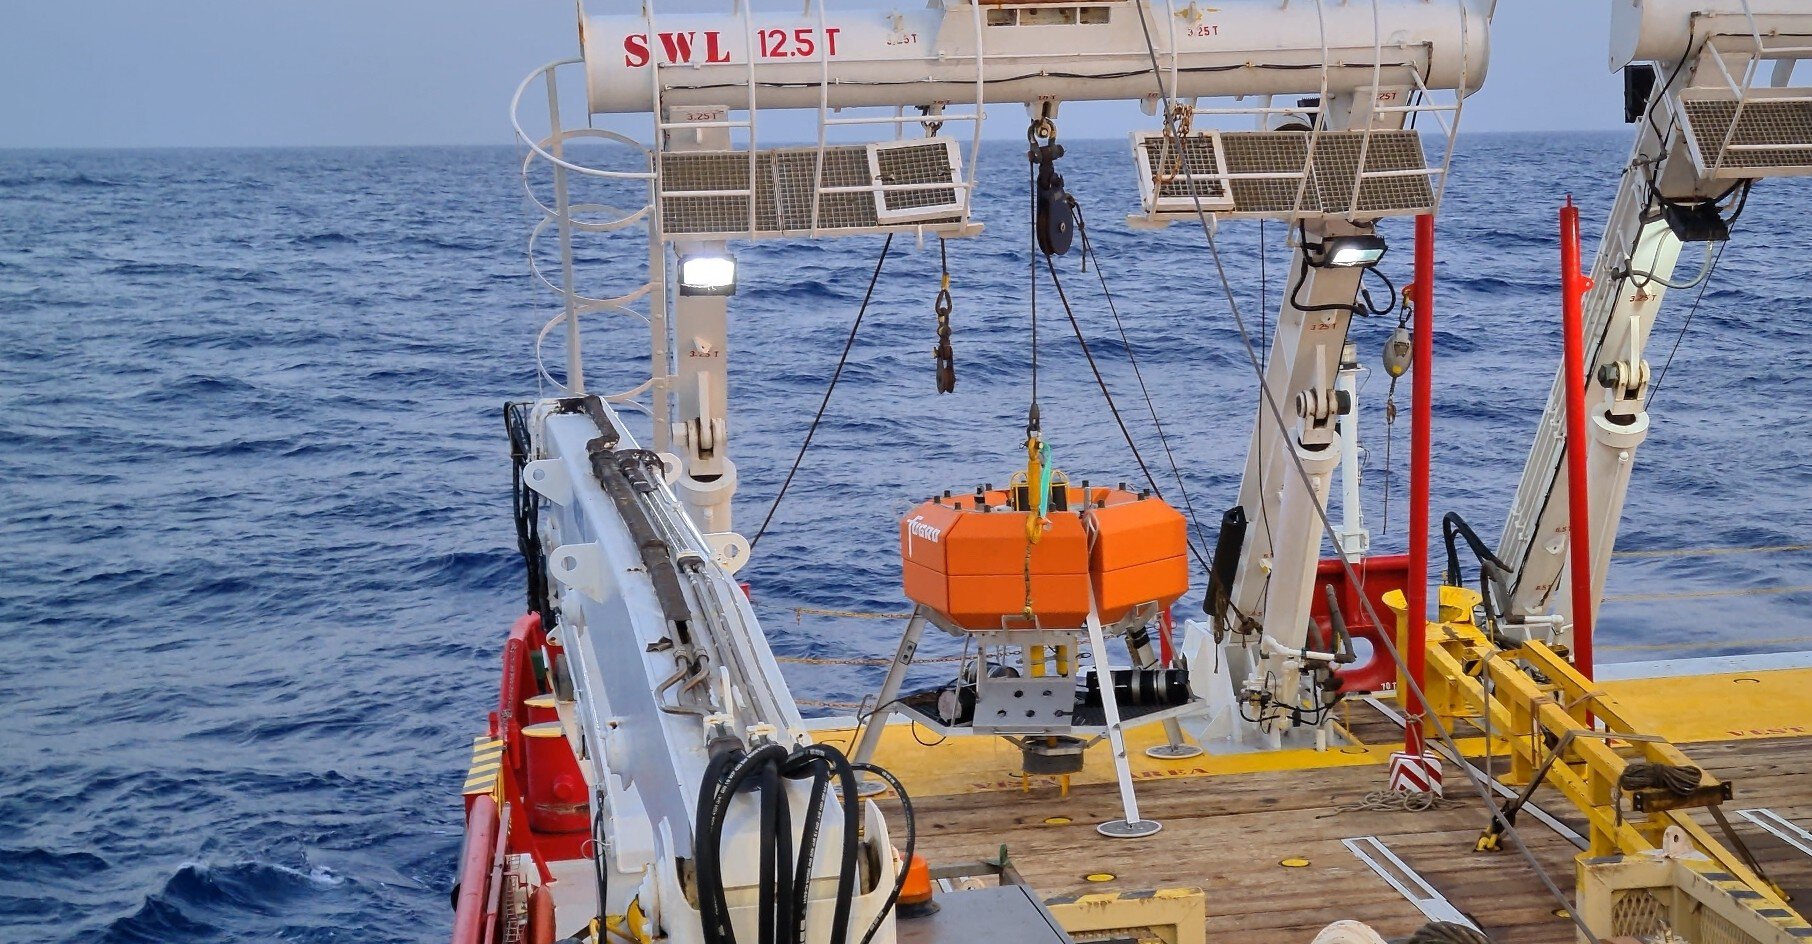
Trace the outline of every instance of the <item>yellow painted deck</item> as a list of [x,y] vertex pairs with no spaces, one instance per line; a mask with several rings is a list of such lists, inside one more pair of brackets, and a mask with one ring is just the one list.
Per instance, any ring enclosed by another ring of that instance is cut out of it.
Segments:
[[[1138,840],[1104,839],[1093,826],[1120,813],[1105,743],[1094,748],[1066,798],[1053,781],[1035,778],[1022,792],[1017,749],[995,737],[951,738],[933,747],[921,746],[908,726],[890,726],[876,760],[899,775],[914,796],[921,852],[935,864],[994,858],[1002,845],[1024,878],[1043,896],[1195,886],[1206,890],[1208,942],[1308,942],[1324,925],[1345,917],[1365,921],[1389,938],[1409,935],[1427,919],[1340,843],[1343,838],[1375,835],[1501,944],[1574,941],[1573,925],[1555,914],[1559,904],[1515,851],[1477,854],[1471,848],[1489,816],[1453,769],[1447,775],[1455,800],[1421,813],[1342,811],[1384,785],[1384,761],[1394,748],[1395,727],[1361,702],[1348,719],[1365,746],[1156,761],[1142,753],[1162,738],[1156,726],[1132,732],[1128,740],[1142,813],[1165,824],[1158,835]],[[1735,801],[1726,805],[1737,830],[1774,878],[1802,902],[1812,901],[1812,859],[1734,815],[1734,810],[1764,806],[1812,830],[1812,668],[1609,682],[1602,684],[1644,728],[1680,743],[1695,762],[1735,785]],[[1527,815],[1519,831],[1570,903],[1575,846]],[[1536,801],[1564,821],[1571,817],[1558,795],[1544,789]],[[847,746],[849,731],[825,732],[821,740]],[[1484,744],[1475,737],[1460,744],[1475,756]],[[1282,866],[1285,859],[1307,859],[1307,866]]]

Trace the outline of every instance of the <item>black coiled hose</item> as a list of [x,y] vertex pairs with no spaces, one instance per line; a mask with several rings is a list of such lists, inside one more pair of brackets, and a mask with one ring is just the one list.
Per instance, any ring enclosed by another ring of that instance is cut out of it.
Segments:
[[[810,881],[832,778],[836,778],[843,814],[843,832],[829,944],[847,944],[856,888],[860,804],[855,769],[841,751],[825,745],[809,745],[790,752],[780,745],[769,744],[748,753],[733,751],[715,756],[708,765],[697,805],[695,862],[701,923],[706,944],[735,944],[735,935],[725,895],[721,861],[721,839],[733,798],[747,787],[753,787],[760,804],[760,850],[757,918],[760,944],[804,944]],[[792,811],[783,781],[809,778],[812,784],[798,846],[792,844]],[[902,870],[890,896],[860,944],[868,944],[896,901],[905,877]],[[905,791],[891,774],[873,765],[859,765],[890,783],[907,803]],[[916,834],[909,804],[906,808],[909,859]]]
[[902,866],[898,871],[894,887],[861,940],[859,944],[870,944],[882,923],[892,911],[904,886],[914,853],[916,842],[916,824],[914,812],[908,793],[898,779],[888,771],[876,765],[864,763],[854,766],[883,780],[899,795],[907,835]]
[[539,530],[540,495],[522,481],[524,467],[533,457],[531,418],[533,404],[524,402],[505,403],[503,414],[511,449],[512,471],[511,481],[513,510],[518,550],[525,564],[527,610],[541,615],[543,628],[551,630],[553,625],[547,572]]
[[843,816],[843,846],[841,853],[832,927],[832,944],[846,944],[848,923],[855,893],[856,855],[856,837],[859,831],[859,797],[854,768],[840,750],[826,745],[810,745],[795,751],[782,770],[789,778],[812,777],[813,781],[795,881],[795,910],[791,926],[792,936],[785,944],[802,944],[805,937],[805,923],[811,870],[815,856],[829,780],[833,776],[837,777]]

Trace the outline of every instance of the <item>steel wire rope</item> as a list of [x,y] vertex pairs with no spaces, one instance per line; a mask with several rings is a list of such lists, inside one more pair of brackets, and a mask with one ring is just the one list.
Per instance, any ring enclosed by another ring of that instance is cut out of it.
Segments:
[[[1108,386],[1089,347],[1055,268],[1053,257],[1046,255],[1045,259],[1054,287],[1083,354],[1103,396],[1108,408],[1154,494],[1161,493],[1154,475],[1138,447],[1114,401]],[[1209,568],[1208,563],[1193,542],[1187,542],[1192,554],[1205,569]]]
[[[1192,193],[1197,218],[1203,232],[1227,304],[1249,362],[1259,377],[1262,402],[1280,431],[1287,429],[1275,397],[1264,380],[1263,370],[1249,330],[1239,308],[1207,214],[1198,194]],[[1574,911],[1574,907],[1521,837],[1518,829],[1512,825],[1504,831],[1545,887],[1587,941],[1598,944],[1599,939]],[[1146,14],[1148,0],[1136,0],[1144,39],[1161,103],[1169,107],[1171,92],[1165,86]],[[1421,684],[1410,672],[1391,634],[1381,634],[1379,638],[1398,668],[1404,683],[1422,704],[1429,704]],[[1462,764],[1461,771],[1478,796],[1491,823],[1500,813],[1488,786],[1472,766]],[[1458,757],[1463,757],[1452,734],[1437,714],[1426,715],[1440,741]],[[1338,546],[1338,537],[1325,508],[1318,502],[1312,504],[1324,534]],[[1291,466],[1306,489],[1313,495],[1313,482],[1298,457],[1291,453]],[[1356,586],[1360,581],[1356,570],[1344,555],[1336,555],[1346,579]],[[1362,594],[1359,602],[1374,625],[1388,625],[1380,619],[1371,600]]]
[[[1038,210],[1037,168],[1035,162],[1028,159],[1029,175],[1029,243],[1031,252],[1029,262],[1030,354],[1030,404],[1029,417],[1038,417],[1038,318],[1037,295],[1038,280],[1037,259],[1039,253],[1037,220]],[[1030,143],[1036,148],[1035,136]]]
[[889,232],[883,245],[856,317],[852,325],[842,352],[813,419],[788,472],[761,525],[749,543],[752,551],[766,532],[790,486],[814,437],[846,365],[890,250],[893,234]]
[[1705,272],[1693,304],[1689,310],[1675,339],[1667,357],[1649,390],[1648,396],[1643,403],[1644,412],[1653,403],[1689,328],[1710,286],[1714,274],[1729,243],[1729,241],[1721,243]]
[[[1163,425],[1143,376],[1136,354],[1120,317],[1099,258],[1088,235],[1086,219],[1080,204],[1072,200],[1078,223],[1077,229],[1085,259],[1092,260],[1107,306],[1127,354],[1127,358],[1139,387],[1183,501],[1195,539],[1190,545],[1193,556],[1207,570],[1208,564],[1199,546],[1206,544],[1199,518],[1194,508]],[[1163,493],[1153,482],[1154,493],[1161,498]]]

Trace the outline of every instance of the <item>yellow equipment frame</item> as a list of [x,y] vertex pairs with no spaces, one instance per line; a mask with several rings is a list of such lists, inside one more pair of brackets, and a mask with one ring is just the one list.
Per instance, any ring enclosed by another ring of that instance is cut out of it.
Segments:
[[[1619,781],[1632,762],[1698,768],[1684,752],[1661,736],[1642,733],[1616,699],[1599,689],[1555,649],[1537,641],[1502,650],[1473,623],[1472,608],[1480,598],[1468,588],[1441,587],[1440,621],[1427,624],[1425,693],[1428,710],[1452,730],[1462,722],[1489,734],[1489,751],[1507,756],[1510,768],[1499,780],[1523,787],[1539,775],[1566,798],[1586,820],[1589,846],[1578,859],[1582,895],[1587,861],[1650,854],[1661,848],[1662,834],[1676,826],[1724,872],[1756,894],[1744,901],[1772,918],[1785,910],[1797,926],[1806,927],[1803,918],[1787,906],[1785,893],[1749,866],[1743,857],[1717,841],[1688,814],[1693,808],[1713,808],[1732,796],[1730,784],[1701,770],[1698,787],[1684,797],[1660,787],[1623,790]],[[1398,638],[1400,646],[1407,644],[1407,617],[1399,611]]]

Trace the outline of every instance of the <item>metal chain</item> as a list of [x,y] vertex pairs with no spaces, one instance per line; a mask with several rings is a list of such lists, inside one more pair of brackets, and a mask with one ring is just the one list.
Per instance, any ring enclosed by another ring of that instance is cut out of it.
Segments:
[[949,290],[951,281],[947,256],[947,241],[940,237],[941,282],[934,306],[937,322],[937,344],[934,350],[936,361],[936,388],[942,394],[954,392],[956,381],[954,354],[951,339],[950,315],[953,310],[953,300]]
[[1186,166],[1185,143],[1192,130],[1193,108],[1187,104],[1179,102],[1174,104],[1166,114],[1164,125],[1164,152],[1159,163],[1159,169],[1154,176],[1154,182],[1159,189],[1173,182],[1182,175]]

